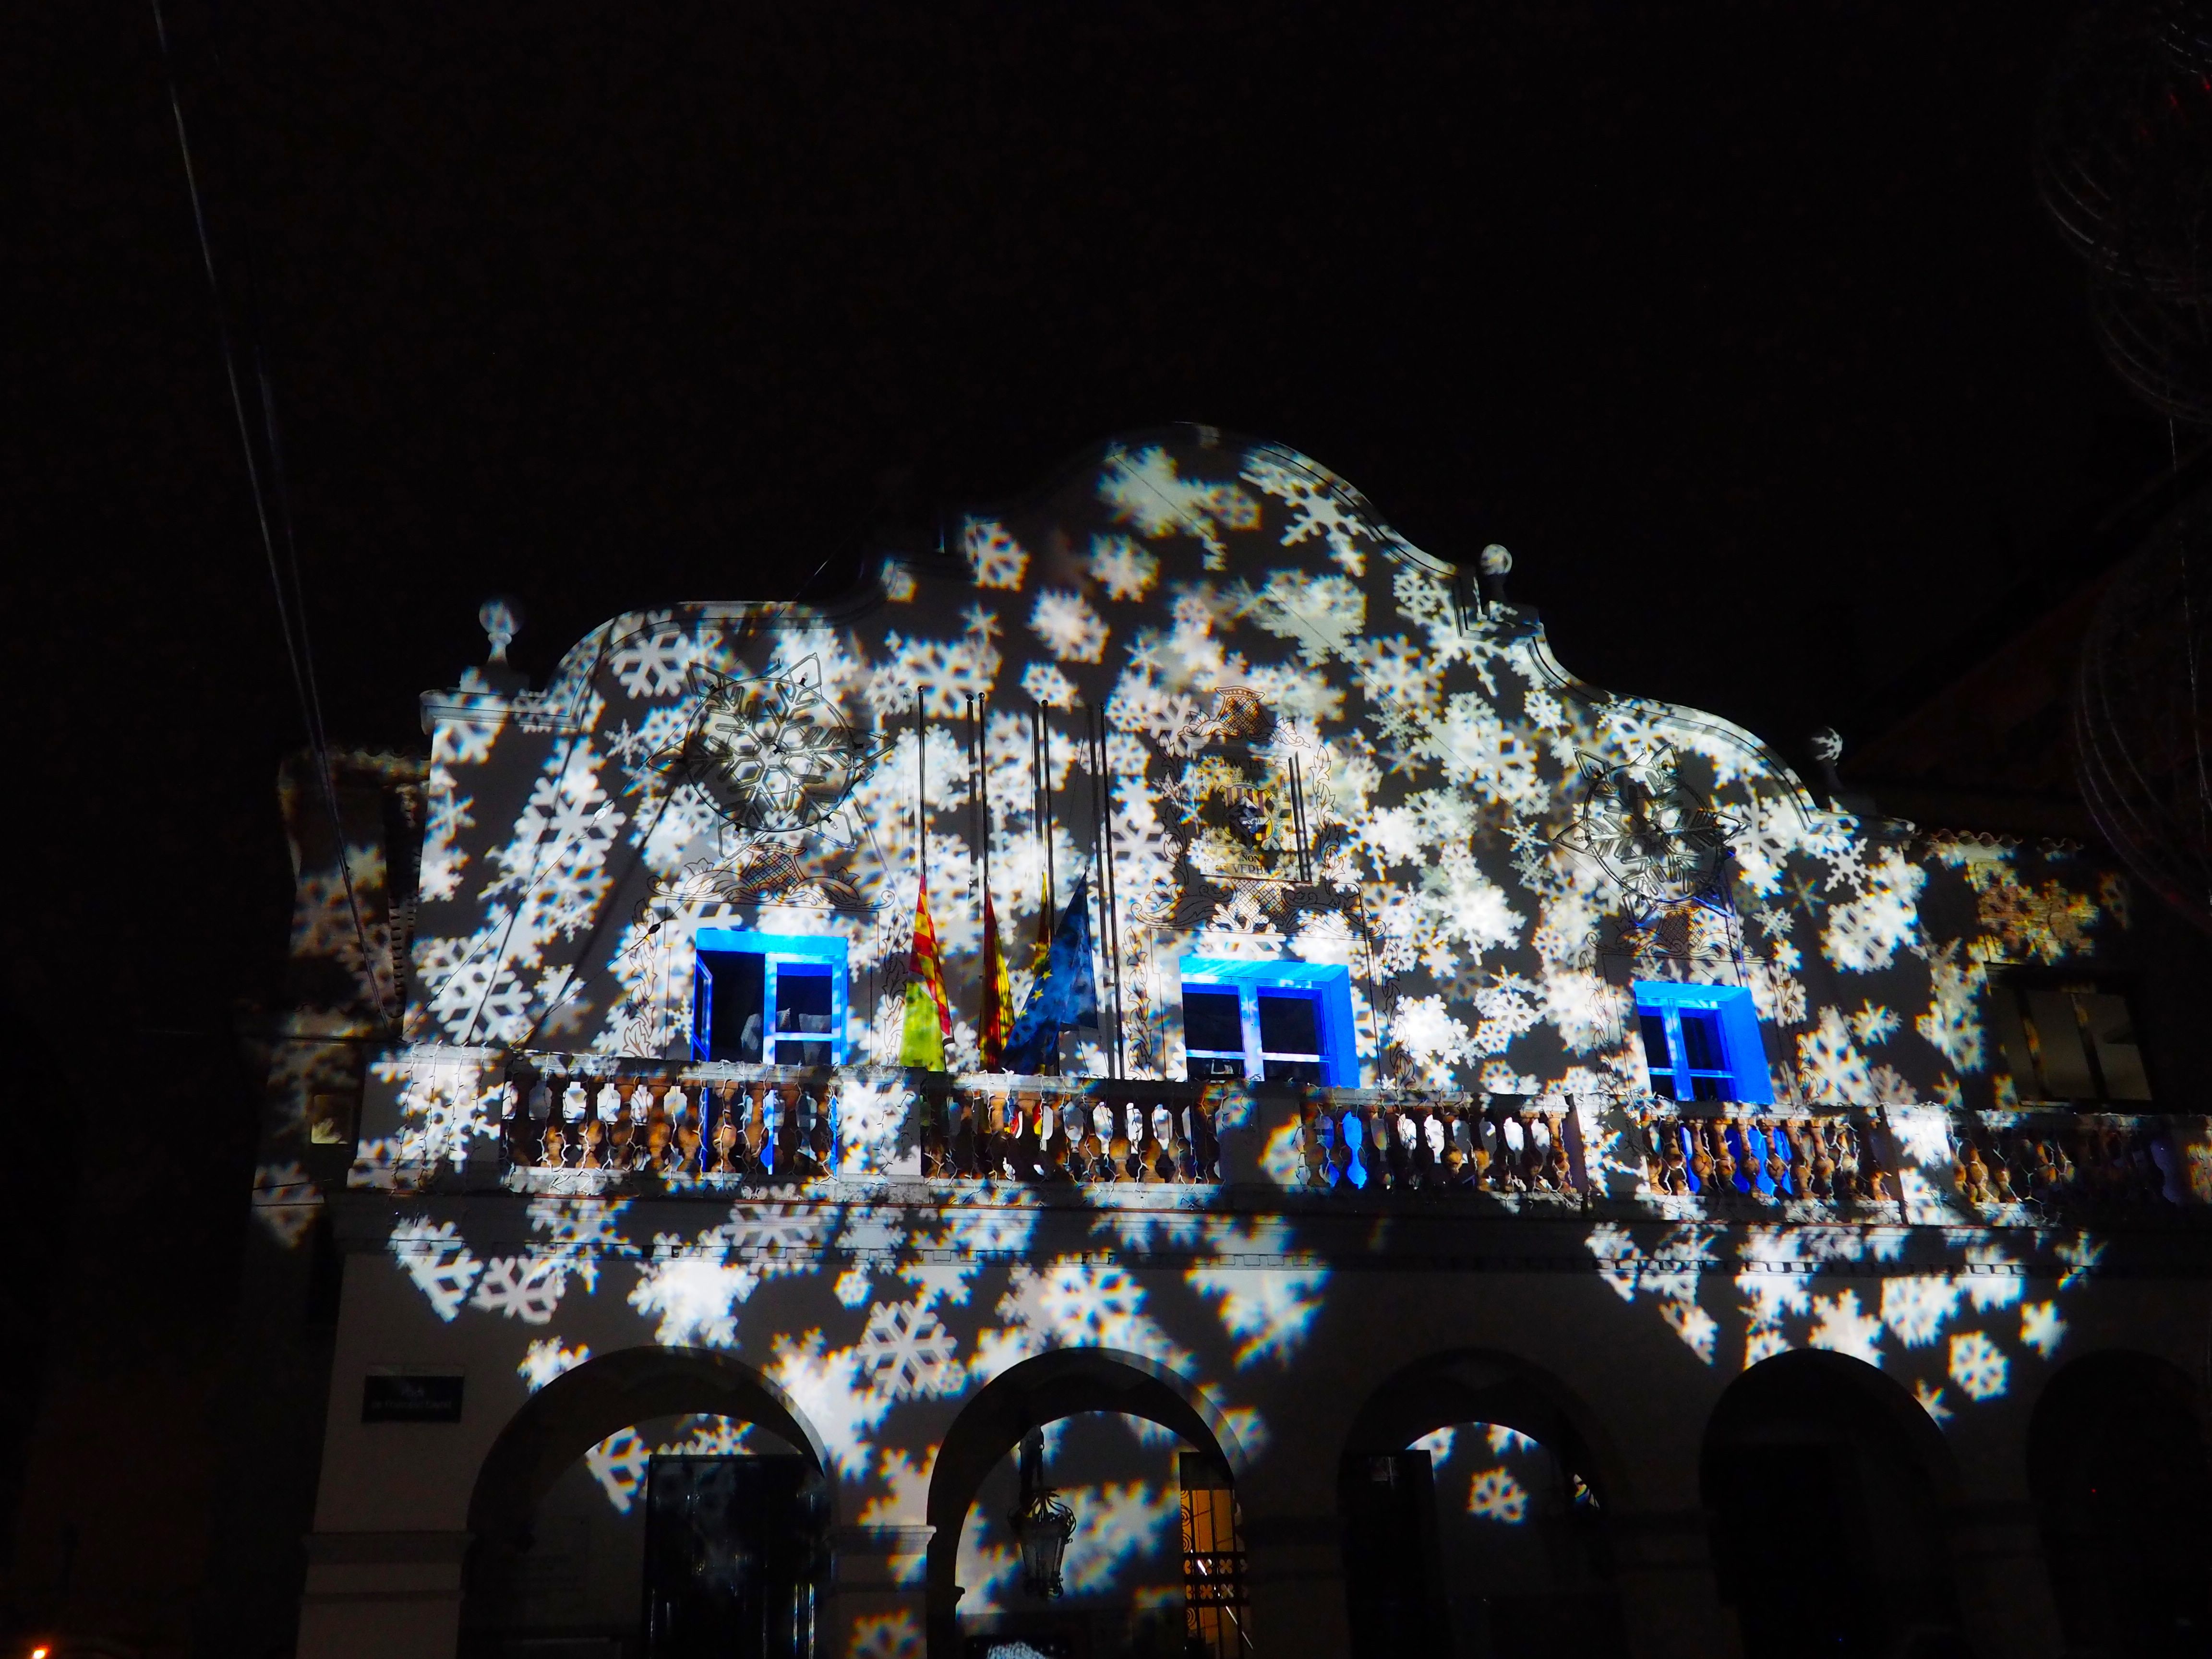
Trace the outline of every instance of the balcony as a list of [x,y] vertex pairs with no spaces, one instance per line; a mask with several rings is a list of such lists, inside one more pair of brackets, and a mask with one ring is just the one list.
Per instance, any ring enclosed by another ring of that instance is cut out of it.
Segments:
[[368,1189],[613,1196],[769,1192],[847,1199],[891,1185],[909,1202],[933,1188],[959,1201],[1553,1212],[1804,1223],[2039,1224],[2059,1217],[2176,1218],[2212,1206],[2212,1123],[2203,1118],[2078,1113],[2062,1109],[1974,1113],[1925,1106],[1753,1107],[1603,1097],[1443,1095],[1153,1080],[923,1073],[883,1067],[799,1068],[446,1049],[384,1062],[366,1104],[350,1185]]

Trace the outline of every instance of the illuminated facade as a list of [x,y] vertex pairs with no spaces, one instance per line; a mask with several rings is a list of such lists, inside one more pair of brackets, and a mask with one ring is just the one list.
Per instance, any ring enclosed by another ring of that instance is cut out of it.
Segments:
[[[2083,1619],[2028,1451],[2075,1377],[2152,1391],[2200,1363],[2206,1313],[2186,1223],[2212,1194],[2212,1144],[2136,1015],[2146,962],[2128,883],[2076,848],[2002,842],[1831,810],[1753,736],[1713,716],[1589,688],[1559,666],[1534,612],[1505,602],[1502,549],[1465,572],[1406,543],[1349,486],[1293,452],[1191,427],[1109,444],[1026,504],[957,522],[941,558],[888,558],[842,606],[698,604],[617,617],[574,646],[538,691],[495,661],[422,700],[429,760],[349,763],[349,880],[302,811],[295,954],[304,1006],[272,1060],[280,1117],[256,1190],[271,1237],[303,1251],[329,1227],[346,1256],[300,1653],[592,1652],[671,1652],[726,1615],[728,1651],[852,1655],[1725,1652],[1831,1620],[1845,1652],[1954,1629],[1986,1653],[2055,1653]],[[985,872],[1016,1011],[1029,1001],[1041,927],[1080,895],[1097,1010],[1034,1076],[983,1067]],[[1035,1427],[1074,1523],[1060,1598],[1029,1595],[1013,1532],[1018,1443]],[[919,885],[926,879],[951,1018],[945,1070],[901,1066]],[[670,1589],[707,1510],[753,1577],[711,1593]]]

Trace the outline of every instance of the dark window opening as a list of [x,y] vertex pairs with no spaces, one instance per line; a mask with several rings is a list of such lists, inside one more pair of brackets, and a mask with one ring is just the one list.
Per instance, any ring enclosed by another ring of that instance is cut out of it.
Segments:
[[1183,1000],[1188,1074],[1192,1079],[1243,1078],[1245,1071],[1245,1046],[1239,997],[1235,993],[1187,989]]
[[762,1059],[764,986],[764,957],[757,952],[700,951],[699,959],[711,981],[711,1018],[708,1059],[756,1064]]
[[1319,1055],[1321,1048],[1316,1003],[1310,995],[1262,992],[1259,998],[1259,1018],[1262,1050],[1269,1054],[1287,1053]]
[[1298,1082],[1323,1086],[1330,1081],[1327,1052],[1323,1046],[1320,1002],[1317,994],[1302,989],[1247,986],[1235,992],[1188,988],[1184,993],[1185,1042],[1189,1078],[1241,1078],[1249,1081]]
[[831,1030],[832,994],[830,971],[825,967],[817,971],[789,963],[780,964],[776,989],[776,1017],[774,1063],[787,1066],[824,1066],[831,1064],[831,1046],[828,1037]]
[[1243,1042],[1238,1000],[1234,994],[1188,990],[1184,996],[1186,1046],[1193,1051],[1214,1051],[1242,1057]]
[[2153,1098],[2129,1000],[2124,992],[2110,985],[2022,975],[2004,979],[1990,988],[1991,1018],[2016,1091],[2021,1100],[2094,1104],[2113,1103],[2148,1103]]

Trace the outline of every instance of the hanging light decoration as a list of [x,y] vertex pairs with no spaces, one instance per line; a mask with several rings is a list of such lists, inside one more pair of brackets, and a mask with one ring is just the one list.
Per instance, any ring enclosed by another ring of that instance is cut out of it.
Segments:
[[1040,1598],[1057,1597],[1063,1593],[1062,1567],[1066,1547],[1077,1525],[1074,1513],[1043,1480],[1043,1439],[1041,1431],[1032,1428],[1022,1441],[1020,1456],[1020,1497],[1008,1520],[1018,1544],[1025,1591]]
[[2212,500],[2199,498],[2170,518],[2112,578],[2083,643],[2074,711],[2076,775],[2086,803],[2100,830],[2141,880],[2200,927],[2212,933]]
[[2206,0],[2112,0],[2090,10],[2078,25],[2055,70],[2039,125],[2034,164],[2041,196],[2055,222],[2088,268],[2092,326],[2110,364],[2139,397],[2172,420],[2212,426],[2212,4]]

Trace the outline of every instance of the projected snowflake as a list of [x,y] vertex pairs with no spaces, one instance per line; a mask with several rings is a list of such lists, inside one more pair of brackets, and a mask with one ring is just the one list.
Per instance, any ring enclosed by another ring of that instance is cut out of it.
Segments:
[[882,751],[852,727],[822,689],[818,665],[811,658],[787,673],[742,679],[700,670],[706,685],[701,708],[683,745],[667,758],[668,769],[696,786],[732,823],[757,833],[793,833],[815,826],[837,810]]
[[1584,752],[1578,759],[1586,791],[1572,823],[1558,837],[1559,844],[1595,860],[1632,902],[1646,911],[1710,895],[1717,890],[1722,858],[1737,824],[1713,811],[1683,781],[1674,750],[1662,748],[1617,766]]

